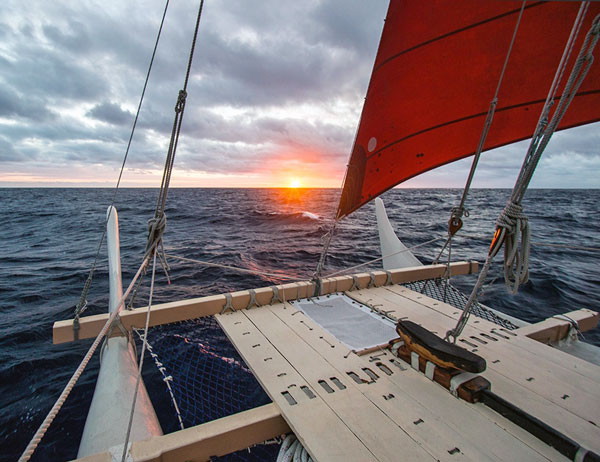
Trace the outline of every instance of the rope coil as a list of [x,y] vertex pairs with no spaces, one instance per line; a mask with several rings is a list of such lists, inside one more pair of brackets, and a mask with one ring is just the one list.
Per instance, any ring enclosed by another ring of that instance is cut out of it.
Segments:
[[[529,279],[530,238],[531,234],[528,217],[523,212],[522,206],[511,201],[509,201],[499,216],[496,223],[498,228],[502,228],[504,247],[504,270],[505,282],[508,289],[512,294],[516,294],[520,285],[526,283]],[[498,246],[493,250],[492,258],[498,250]]]

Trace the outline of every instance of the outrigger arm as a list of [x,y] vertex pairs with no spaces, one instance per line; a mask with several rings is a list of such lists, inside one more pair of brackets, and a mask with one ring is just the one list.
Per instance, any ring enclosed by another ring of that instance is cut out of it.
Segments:
[[[113,336],[109,334],[101,350],[101,364],[94,394],[87,418],[78,453],[78,458],[110,450],[116,447],[116,454],[121,454],[127,430],[138,370],[136,355],[131,341],[126,335]],[[116,209],[111,206],[107,212],[107,238],[110,292],[109,305],[109,314],[116,310],[123,295],[120,258],[118,218]],[[162,435],[162,430],[142,380],[138,392],[130,441],[144,440],[154,436]],[[114,326],[113,334],[117,333],[119,329],[118,324]]]

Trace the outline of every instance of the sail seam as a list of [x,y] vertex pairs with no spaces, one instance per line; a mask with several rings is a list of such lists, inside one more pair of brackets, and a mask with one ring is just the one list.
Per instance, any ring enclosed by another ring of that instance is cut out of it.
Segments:
[[[506,17],[521,11],[521,8],[510,11],[461,28],[447,33],[408,48],[397,53],[387,58],[374,68],[373,74],[386,64],[400,56],[422,47],[460,33]],[[545,4],[547,2],[539,2],[534,4],[526,6],[525,9],[529,9],[535,7]]]
[[[411,138],[436,129],[446,126],[485,116],[487,115],[487,111],[476,114],[467,116],[440,124],[423,129],[391,142],[380,149],[367,156],[367,160],[368,160],[384,151],[390,147],[396,144]],[[547,100],[543,99],[539,99],[496,109],[496,113],[514,109],[521,107],[543,103]],[[574,97],[579,97],[600,94],[600,89],[598,90],[591,90],[579,92]],[[557,102],[563,95],[558,95],[553,98]],[[473,153],[463,156],[467,157]],[[530,136],[528,136],[523,139],[530,138]]]

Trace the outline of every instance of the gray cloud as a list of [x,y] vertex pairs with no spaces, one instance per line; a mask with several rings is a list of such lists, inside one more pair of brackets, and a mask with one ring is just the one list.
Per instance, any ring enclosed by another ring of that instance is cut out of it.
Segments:
[[104,102],[94,106],[86,115],[95,119],[115,125],[131,124],[134,116],[131,112],[122,109],[120,105],[116,103]]

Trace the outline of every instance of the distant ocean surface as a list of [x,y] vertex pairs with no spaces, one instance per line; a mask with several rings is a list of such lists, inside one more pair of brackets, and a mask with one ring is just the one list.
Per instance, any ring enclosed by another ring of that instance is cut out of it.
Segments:
[[[16,461],[89,347],[91,341],[52,346],[52,322],[71,318],[93,260],[112,193],[112,189],[0,189],[0,212],[4,220],[0,229],[0,461]],[[165,247],[171,254],[305,279],[314,273],[322,246],[321,240],[335,211],[340,191],[327,189],[171,189],[168,199]],[[580,308],[600,309],[599,252],[539,245],[545,243],[599,248],[600,236],[600,190],[530,190],[523,204],[532,226],[531,279],[515,297],[507,294],[501,274],[501,258],[497,256],[482,303],[530,322]],[[459,202],[461,190],[391,190],[383,195],[391,221],[408,248],[444,235],[451,208]],[[269,285],[283,281],[273,277],[260,277],[171,260],[171,285],[159,271],[154,303]],[[38,461],[60,461],[75,458],[99,366],[96,354],[31,460]],[[122,189],[115,202],[119,214],[124,288],[139,267],[146,242],[146,221],[152,217],[158,191],[154,189]],[[509,190],[472,190],[467,206],[471,214],[452,246],[453,260],[484,260],[493,232],[495,219],[507,200]],[[369,204],[342,222],[331,246],[325,274],[363,263],[380,256],[373,204]],[[88,315],[107,311],[108,289],[105,247],[90,291]],[[442,240],[413,252],[425,263],[431,262],[440,250]],[[474,277],[457,278],[455,285],[468,293]],[[600,329],[584,334],[587,341],[600,346]],[[138,295],[142,306],[148,290]],[[158,418],[166,407],[157,405]],[[376,262],[370,269],[380,269]]]

